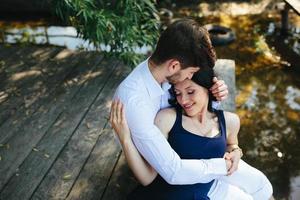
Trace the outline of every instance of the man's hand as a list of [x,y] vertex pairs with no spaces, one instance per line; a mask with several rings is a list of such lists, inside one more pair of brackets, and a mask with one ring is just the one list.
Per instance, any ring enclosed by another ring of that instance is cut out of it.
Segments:
[[226,152],[224,156],[225,160],[229,160],[233,163],[232,164],[228,170],[228,171],[227,175],[231,175],[232,173],[238,169],[238,165],[241,157],[240,151],[236,150],[231,152]]
[[210,90],[214,96],[215,96],[218,101],[222,101],[226,99],[228,96],[228,88],[224,81],[222,80],[218,80],[215,76],[213,79],[214,84],[210,89]]
[[125,109],[123,105],[120,100],[113,100],[111,107],[110,115],[110,119],[109,120],[111,124],[112,127],[116,133],[121,143],[125,142],[126,141],[131,140],[129,127],[128,126],[125,115]]

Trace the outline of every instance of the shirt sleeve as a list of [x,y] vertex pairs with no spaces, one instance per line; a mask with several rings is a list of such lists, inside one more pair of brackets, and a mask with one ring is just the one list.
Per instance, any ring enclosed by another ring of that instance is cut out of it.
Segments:
[[127,121],[131,131],[134,143],[141,154],[160,175],[170,184],[186,184],[205,183],[224,175],[227,173],[225,160],[223,158],[205,159],[181,159],[175,151],[171,147],[166,139],[160,131],[154,124],[154,120],[156,113],[149,102],[137,99],[132,99],[124,103],[125,106]]

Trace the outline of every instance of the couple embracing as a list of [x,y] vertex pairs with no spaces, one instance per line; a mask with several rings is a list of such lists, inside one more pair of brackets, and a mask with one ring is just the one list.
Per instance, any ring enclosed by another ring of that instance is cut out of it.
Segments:
[[264,174],[241,160],[242,151],[238,144],[238,134],[240,126],[239,118],[236,114],[217,109],[216,102],[224,100],[227,96],[228,92],[226,84],[214,76],[214,67],[216,60],[216,55],[211,43],[207,30],[191,19],[183,19],[173,23],[161,34],[156,47],[152,55],[133,70],[117,89],[110,113],[110,121],[120,141],[128,164],[135,176],[141,184],[127,196],[127,200],[203,200],[207,199],[216,200],[265,200],[272,199],[272,186]]

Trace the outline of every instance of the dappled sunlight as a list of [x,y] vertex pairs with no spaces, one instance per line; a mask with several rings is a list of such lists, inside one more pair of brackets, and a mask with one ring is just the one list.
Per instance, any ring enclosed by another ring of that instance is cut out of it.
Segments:
[[66,59],[71,56],[74,52],[70,50],[66,49],[65,49],[61,51],[54,57],[54,60],[59,60]]
[[64,81],[64,86],[66,86],[70,87],[74,85],[80,85],[91,80],[95,79],[97,77],[101,76],[103,73],[103,69],[99,70],[97,71],[89,71],[85,73],[79,75],[75,75],[77,76],[71,78]]
[[272,0],[262,0],[254,3],[242,2],[231,1],[233,2],[227,1],[228,2],[216,1],[210,1],[209,3],[198,1],[201,2],[197,5],[187,5],[180,7],[180,8],[179,12],[184,13],[186,14],[191,12],[196,13],[199,15],[204,16],[219,15],[220,13],[229,15],[238,16],[236,15],[257,14],[261,14],[265,9],[271,1]]
[[294,111],[292,110],[288,110],[287,113],[287,118],[290,120],[294,120],[292,121],[299,122],[300,120],[300,116],[299,112]]
[[8,93],[4,91],[0,91],[0,103],[1,103],[7,100],[9,95],[8,94]]
[[82,77],[81,77],[79,82],[80,84],[91,79],[93,79],[103,74],[103,71],[98,71],[94,72],[88,72],[87,74],[83,74]]
[[42,72],[39,70],[30,70],[23,72],[19,72],[12,75],[10,79],[12,81],[18,81],[22,79],[27,78],[33,77],[41,75]]
[[286,95],[283,97],[286,99],[286,103],[291,109],[298,110],[299,112],[300,108],[300,89],[295,88],[291,86],[288,86],[286,89]]
[[105,102],[105,107],[110,110],[112,102],[112,100],[109,100]]

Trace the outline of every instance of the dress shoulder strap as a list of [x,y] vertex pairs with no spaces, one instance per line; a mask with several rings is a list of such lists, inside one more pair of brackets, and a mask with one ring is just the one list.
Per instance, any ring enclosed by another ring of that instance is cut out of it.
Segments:
[[177,107],[175,108],[176,112],[176,119],[174,124],[171,130],[170,129],[170,133],[173,133],[179,130],[181,130],[182,124],[182,109],[179,107]]
[[226,135],[227,135],[226,130],[226,123],[225,119],[224,112],[223,110],[214,110],[214,111],[216,114],[218,118],[220,129],[222,136],[224,136],[226,140]]

